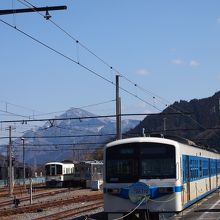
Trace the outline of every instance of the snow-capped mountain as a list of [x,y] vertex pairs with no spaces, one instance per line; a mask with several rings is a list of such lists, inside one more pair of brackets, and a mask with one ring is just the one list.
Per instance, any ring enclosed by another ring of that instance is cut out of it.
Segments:
[[[65,159],[69,159],[74,160],[83,159],[83,155],[90,152],[91,150],[104,145],[107,142],[115,138],[116,128],[116,124],[114,119],[108,118],[96,118],[96,115],[84,110],[80,109],[71,108],[64,113],[58,116],[53,120],[47,122],[41,127],[34,131],[30,130],[26,132],[23,136],[25,140],[25,153],[26,161],[30,164],[41,164],[50,161],[60,161]],[[136,126],[140,122],[137,120],[122,120],[122,132],[125,132]],[[22,158],[22,155],[17,155],[21,158]],[[59,119],[65,119],[63,120],[57,120]]]

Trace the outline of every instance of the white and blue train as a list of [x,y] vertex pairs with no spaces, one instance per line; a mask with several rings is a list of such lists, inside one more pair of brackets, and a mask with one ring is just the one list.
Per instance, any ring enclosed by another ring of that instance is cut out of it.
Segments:
[[98,181],[101,183],[103,183],[103,161],[92,160],[90,161],[82,161],[76,164],[75,165],[75,169],[74,180],[76,184],[87,188],[90,188],[93,181]]
[[93,187],[94,181],[101,185],[103,182],[103,162],[101,161],[91,160],[93,161],[70,162],[72,161],[54,162],[49,162],[45,164],[46,181],[46,186],[51,187],[73,187],[78,186],[82,187],[91,188]]
[[45,170],[46,176],[45,183],[46,181],[46,186],[51,187],[61,187],[72,186],[74,182],[75,166],[76,165],[72,162],[68,161],[65,161],[61,162],[49,162],[45,164]]
[[167,137],[137,137],[114,141],[105,146],[104,155],[104,210],[107,214],[109,220],[131,215],[135,213],[140,216],[145,216],[150,212],[155,214],[167,212],[179,212],[216,190],[220,185],[220,154],[213,150],[213,151],[198,147],[194,143],[184,139]]

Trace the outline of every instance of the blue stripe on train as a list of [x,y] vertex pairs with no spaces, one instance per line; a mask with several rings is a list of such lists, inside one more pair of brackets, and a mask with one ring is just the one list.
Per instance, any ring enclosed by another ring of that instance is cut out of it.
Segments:
[[[157,198],[165,195],[168,194],[176,192],[182,192],[183,190],[183,186],[166,187],[150,186],[149,185],[150,194],[150,198]],[[129,199],[129,193],[130,187],[123,187],[125,188],[121,188],[118,192],[119,193],[113,193],[116,195],[122,198]],[[169,192],[165,192],[167,191],[161,192],[163,189],[167,190],[165,189],[169,188],[172,190]],[[106,189],[103,191],[108,192],[108,190]]]

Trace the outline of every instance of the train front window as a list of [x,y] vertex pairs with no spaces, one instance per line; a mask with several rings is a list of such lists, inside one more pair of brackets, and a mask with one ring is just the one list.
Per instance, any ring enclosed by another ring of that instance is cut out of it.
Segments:
[[50,165],[46,165],[45,167],[46,175],[49,176],[50,174]]
[[133,182],[138,180],[138,162],[137,151],[134,146],[130,145],[120,145],[117,147],[112,148],[108,148],[106,154],[106,181],[109,182]]
[[56,169],[55,165],[51,165],[51,174],[52,176],[56,175]]
[[158,178],[162,179],[167,178],[174,178],[176,177],[175,156],[175,150],[174,146],[170,145],[161,144],[155,143],[144,143],[141,145],[140,152],[141,160],[140,168],[140,172],[141,178],[153,179]]
[[57,173],[55,174],[59,175],[62,174],[62,165],[57,165],[56,167],[57,171],[56,169]]
[[134,143],[124,144],[112,147],[106,149],[106,182],[119,182],[134,182],[140,179],[155,179],[174,178],[176,177],[175,156],[175,147],[171,145],[155,143],[150,143],[144,142],[142,143]]

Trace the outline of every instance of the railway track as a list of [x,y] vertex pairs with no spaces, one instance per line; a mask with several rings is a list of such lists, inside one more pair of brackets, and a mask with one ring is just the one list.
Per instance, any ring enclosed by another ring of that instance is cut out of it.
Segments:
[[82,206],[75,208],[74,208],[64,211],[57,212],[53,214],[37,218],[33,219],[36,220],[63,220],[70,217],[76,217],[77,215],[84,214],[87,212],[103,207],[103,200],[98,200],[96,201],[95,201],[91,204],[85,204]]
[[87,202],[97,200],[103,199],[103,195],[101,194],[97,194],[95,195],[88,195],[76,196],[71,198],[65,199],[61,199],[49,201],[42,202],[26,206],[21,206],[16,208],[12,208],[1,210],[0,211],[0,215],[1,217],[15,215],[25,213],[35,212],[38,210],[46,209],[51,208],[58,207],[63,205],[67,205],[77,203]]
[[[13,192],[14,195],[17,195],[26,193],[29,188],[28,184],[25,189],[23,185],[19,185],[18,187],[18,185],[14,187]],[[0,198],[3,197],[8,196],[9,194],[9,189],[6,187],[2,187],[4,188],[0,188]],[[36,191],[40,191],[44,189],[45,188],[45,184],[35,184],[34,186],[33,184],[33,189]]]
[[[48,192],[48,190],[46,190],[46,192],[39,193],[37,194],[33,194],[32,198],[35,199],[41,198],[54,195],[56,194],[63,193],[75,190],[77,190],[80,188],[75,189],[71,189],[65,188],[67,189],[62,189],[54,190],[54,189]],[[6,206],[12,205],[13,203],[13,199],[11,199],[4,201],[0,202],[0,210],[4,208]],[[29,195],[21,197],[16,197],[19,198],[20,202],[24,202],[29,201],[30,197]],[[43,191],[45,191],[44,189]]]

